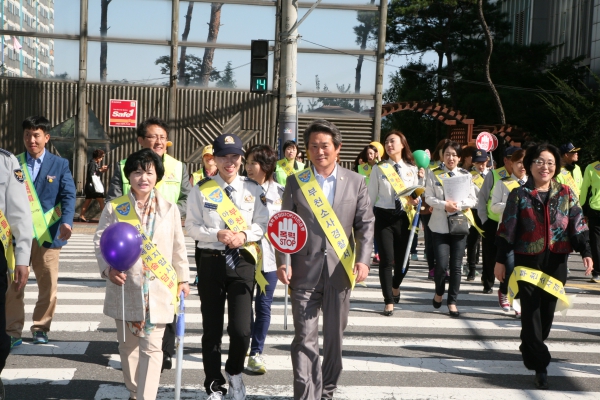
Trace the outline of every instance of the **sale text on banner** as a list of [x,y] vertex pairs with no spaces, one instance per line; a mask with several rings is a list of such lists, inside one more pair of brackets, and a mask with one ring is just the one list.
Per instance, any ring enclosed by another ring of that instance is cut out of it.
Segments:
[[137,128],[137,100],[123,100],[111,99],[109,109],[109,127],[124,127]]

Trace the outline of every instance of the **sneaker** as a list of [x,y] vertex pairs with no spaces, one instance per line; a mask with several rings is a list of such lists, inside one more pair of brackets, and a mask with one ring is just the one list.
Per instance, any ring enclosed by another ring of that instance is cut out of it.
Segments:
[[33,344],[47,344],[48,342],[48,337],[46,333],[42,331],[37,331],[33,332]]
[[221,391],[213,391],[207,398],[207,400],[221,400],[225,399]]
[[515,318],[517,319],[521,319],[521,313],[520,311],[516,311],[515,309]]
[[380,262],[380,258],[378,254],[377,254],[373,257],[372,264],[379,264]]
[[508,301],[507,296],[503,294],[502,293],[499,289],[498,292],[498,302],[503,311],[508,312],[510,311],[510,305]]
[[419,260],[418,255],[419,254],[413,253],[411,255],[411,260],[413,261],[417,261]]
[[476,272],[477,271],[471,270],[468,273],[466,280],[469,281],[473,281],[475,280]]
[[567,268],[567,276],[568,278],[571,274],[571,272],[569,268]]
[[433,269],[429,271],[428,276],[428,280],[434,280],[434,277],[435,273]]
[[591,277],[590,282],[596,283],[600,283],[600,275],[592,275],[592,279]]
[[231,376],[225,371],[226,377],[229,383],[229,389],[226,398],[232,400],[246,400],[246,389],[242,379],[242,373],[235,375]]
[[265,363],[260,353],[255,353],[255,355],[249,357],[248,362],[246,369],[251,372],[253,373],[260,374],[265,374],[267,371]]
[[194,286],[198,286],[198,276],[197,274],[194,280],[193,285]]
[[10,336],[10,349],[11,349],[22,344],[22,340],[23,339]]

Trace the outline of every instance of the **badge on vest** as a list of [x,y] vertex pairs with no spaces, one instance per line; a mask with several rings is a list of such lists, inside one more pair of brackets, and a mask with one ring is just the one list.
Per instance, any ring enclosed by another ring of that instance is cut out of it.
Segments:
[[508,177],[507,176],[507,172],[506,170],[502,170],[498,172],[498,175],[502,178]]
[[308,182],[309,181],[311,176],[310,171],[311,170],[306,170],[298,175],[298,179],[304,183]]
[[254,197],[251,195],[249,195],[244,197],[244,202],[247,203],[253,203],[254,201]]
[[128,201],[127,203],[123,203],[119,205],[116,207],[116,211],[121,215],[126,216],[129,214],[130,210],[130,204]]
[[20,169],[15,169],[14,171],[14,175],[18,182],[19,181],[20,183],[24,183],[25,179],[24,178],[24,174],[22,170]]
[[221,203],[223,199],[223,194],[221,190],[221,189],[218,188],[209,194],[209,199],[217,203]]
[[267,204],[266,197],[264,193],[260,195],[260,199],[263,205],[266,206]]
[[56,179],[56,176],[52,176],[48,175],[47,176],[46,178],[49,183],[51,183],[55,180],[53,179]]

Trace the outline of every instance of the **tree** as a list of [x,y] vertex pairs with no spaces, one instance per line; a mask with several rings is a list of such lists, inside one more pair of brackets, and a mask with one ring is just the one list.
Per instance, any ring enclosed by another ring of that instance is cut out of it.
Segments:
[[226,66],[223,72],[221,74],[220,72],[220,77],[217,81],[216,85],[217,87],[226,88],[236,88],[236,81],[232,78],[234,78],[234,74],[233,70],[231,66],[231,61],[228,61]]
[[[211,3],[211,11],[209,25],[209,30],[207,40],[208,43],[216,42],[220,26],[220,20],[222,3]],[[202,67],[200,85],[203,86],[207,86],[213,70],[212,66],[215,49],[208,46],[205,50],[203,59],[201,65]]]
[[[200,58],[191,54],[187,54],[185,60],[185,67],[183,79],[179,78],[182,85],[194,85],[205,86],[204,81],[203,63]],[[170,74],[170,55],[160,57],[155,61],[155,65],[159,65],[160,67],[161,74],[169,76]],[[219,72],[211,68],[211,69],[208,75],[208,80],[213,82],[218,80],[220,76]],[[180,67],[180,63],[178,61],[178,71]]]
[[[100,82],[106,82],[107,78],[107,42],[103,41],[101,42],[100,59]],[[107,24],[107,17],[108,7],[112,0],[101,0],[101,13],[100,34],[102,38],[106,37],[108,29]]]
[[[184,29],[182,36],[182,42],[186,42],[189,34],[194,4],[193,2],[189,2],[187,12],[185,16],[186,23]],[[187,46],[181,46],[180,58],[178,71],[179,81],[182,82],[184,81],[185,71],[186,58]]]
[[[357,19],[361,24],[353,28],[356,35],[356,44],[360,45],[360,50],[365,50],[368,42],[374,40],[377,36],[379,17],[376,13],[369,11],[358,11],[357,15]],[[364,59],[364,55],[358,55],[355,77],[355,94],[360,94],[361,87],[362,67]],[[360,112],[360,99],[354,99],[354,112]],[[371,0],[371,5],[375,4],[375,0]]]

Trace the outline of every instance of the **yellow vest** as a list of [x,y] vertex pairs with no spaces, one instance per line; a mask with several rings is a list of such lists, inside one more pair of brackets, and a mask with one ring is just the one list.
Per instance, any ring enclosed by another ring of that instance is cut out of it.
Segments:
[[[183,165],[181,162],[165,153],[163,156],[163,162],[165,173],[162,180],[156,184],[156,188],[166,200],[174,204],[177,204],[180,194],[183,177]],[[124,168],[126,160],[121,160],[120,164],[122,180],[122,187],[123,195],[127,195],[131,188],[128,180],[124,173]]]
[[491,194],[498,180],[511,176],[505,168],[506,167],[502,167],[497,169],[492,170],[494,182],[490,191],[490,195],[487,204],[487,210],[488,218],[499,223],[501,215],[496,213],[492,212],[491,207]]
[[197,171],[192,173],[193,182],[193,186],[194,186],[205,177],[204,174],[204,169],[202,168]]

